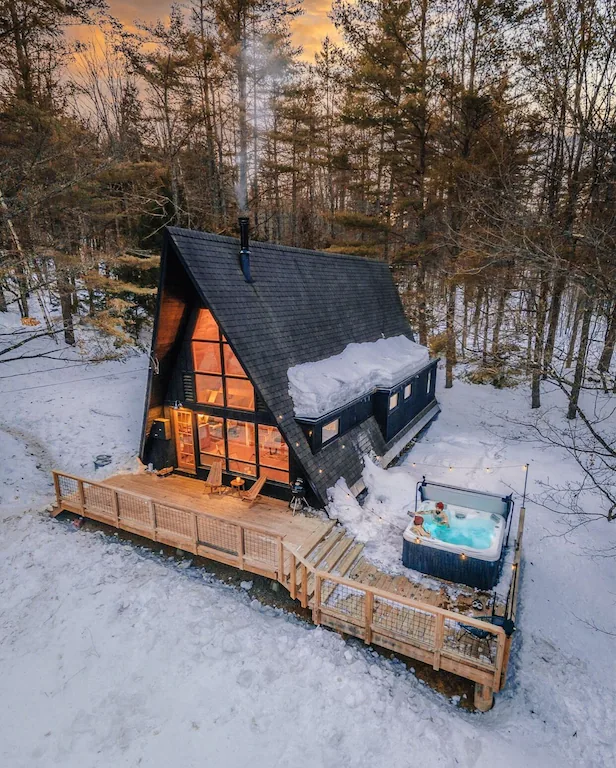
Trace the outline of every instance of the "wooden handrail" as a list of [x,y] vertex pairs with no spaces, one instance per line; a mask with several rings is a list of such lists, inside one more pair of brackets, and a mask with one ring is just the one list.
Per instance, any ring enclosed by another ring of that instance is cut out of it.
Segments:
[[417,601],[350,579],[333,574],[329,572],[317,570],[311,563],[297,553],[287,542],[283,541],[283,547],[305,566],[315,575],[320,575],[321,581],[326,580],[335,582],[350,588],[366,592],[370,591],[375,596],[419,610],[448,618],[457,622],[484,630],[498,636],[506,636],[503,629],[476,618],[458,613]]
[[151,497],[137,492],[127,490],[85,479],[66,473],[55,470],[52,470],[53,476],[64,477],[75,481],[79,484],[87,483],[89,485],[134,498],[138,498],[148,503],[153,502],[158,505],[176,511],[200,517],[204,517],[231,525],[243,527],[242,528],[276,540],[283,538],[280,534],[274,533],[240,520],[230,520],[211,513],[193,509],[174,504],[170,504],[153,500]]

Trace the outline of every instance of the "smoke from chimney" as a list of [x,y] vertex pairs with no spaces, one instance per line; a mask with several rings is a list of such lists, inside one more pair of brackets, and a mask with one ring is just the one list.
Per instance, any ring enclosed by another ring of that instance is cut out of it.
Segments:
[[247,283],[253,283],[254,281],[251,275],[250,252],[249,245],[249,218],[246,216],[240,216],[238,220],[239,221],[240,235],[240,250],[239,255],[242,272]]

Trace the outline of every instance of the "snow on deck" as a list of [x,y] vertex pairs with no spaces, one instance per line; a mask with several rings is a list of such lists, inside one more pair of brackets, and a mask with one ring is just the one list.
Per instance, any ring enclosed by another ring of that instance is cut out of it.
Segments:
[[390,388],[419,371],[429,362],[429,353],[427,348],[400,335],[393,337],[380,339],[374,342],[350,343],[341,353],[319,361],[306,363],[288,369],[289,390],[297,417],[316,418],[341,407],[371,392],[376,388]]

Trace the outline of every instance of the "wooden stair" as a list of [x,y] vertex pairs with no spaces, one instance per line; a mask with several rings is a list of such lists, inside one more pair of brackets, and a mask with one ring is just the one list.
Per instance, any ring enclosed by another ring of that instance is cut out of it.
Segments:
[[[339,576],[347,576],[360,556],[365,545],[358,543],[346,533],[345,529],[336,526],[335,521],[323,524],[303,546],[296,551],[296,571],[295,575],[296,597],[310,608],[314,597],[315,581],[314,572],[303,573],[308,570],[300,558],[311,565],[315,570],[334,573]],[[291,564],[289,559],[285,566],[285,585],[291,592],[291,576],[290,572]],[[328,591],[333,591],[335,585],[330,589],[325,587],[323,596],[326,600]],[[303,589],[305,579],[305,595]]]

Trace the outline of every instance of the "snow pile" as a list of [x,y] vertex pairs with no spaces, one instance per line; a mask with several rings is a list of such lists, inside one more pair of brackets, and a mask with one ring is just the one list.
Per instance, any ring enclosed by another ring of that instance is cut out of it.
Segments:
[[390,388],[417,372],[429,362],[428,349],[402,335],[370,342],[349,344],[340,354],[315,362],[305,363],[288,369],[289,393],[293,401],[296,417],[316,418],[343,406],[379,387]]

